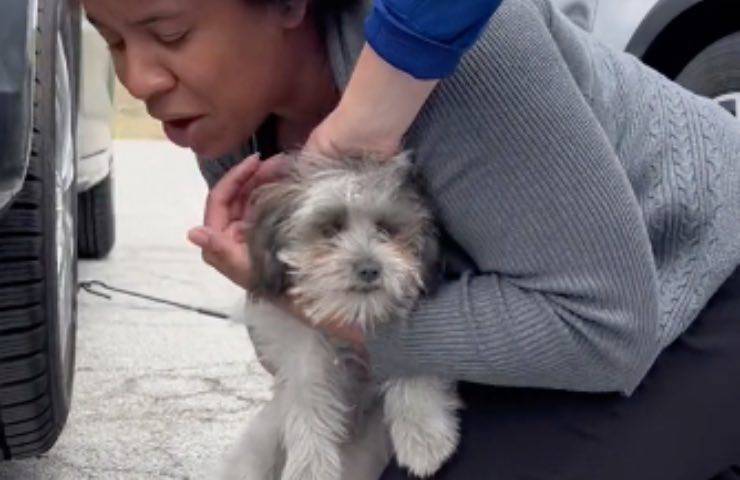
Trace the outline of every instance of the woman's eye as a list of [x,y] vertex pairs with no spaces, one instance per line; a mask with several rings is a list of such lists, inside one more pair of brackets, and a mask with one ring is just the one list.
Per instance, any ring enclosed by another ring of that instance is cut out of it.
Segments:
[[175,44],[185,39],[189,32],[185,31],[169,34],[165,34],[159,35],[159,39],[162,43],[170,45]]

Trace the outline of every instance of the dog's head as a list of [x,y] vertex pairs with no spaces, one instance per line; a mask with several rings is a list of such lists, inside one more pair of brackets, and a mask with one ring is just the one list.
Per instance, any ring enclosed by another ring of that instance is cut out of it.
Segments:
[[403,154],[383,163],[367,158],[349,158],[341,160],[301,157],[295,163],[294,173],[287,180],[262,187],[255,194],[256,220],[248,238],[252,268],[252,293],[264,296],[288,293],[315,324],[329,320],[340,320],[368,327],[406,314],[422,291],[431,288],[437,265],[437,243],[432,217],[412,175],[412,167],[407,155]]

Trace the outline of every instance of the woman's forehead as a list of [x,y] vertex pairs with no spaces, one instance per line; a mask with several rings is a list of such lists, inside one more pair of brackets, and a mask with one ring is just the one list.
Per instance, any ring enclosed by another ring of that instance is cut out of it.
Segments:
[[203,3],[213,2],[215,0],[82,0],[92,23],[106,24],[113,20],[117,23],[144,25],[166,19],[173,18],[193,10]]

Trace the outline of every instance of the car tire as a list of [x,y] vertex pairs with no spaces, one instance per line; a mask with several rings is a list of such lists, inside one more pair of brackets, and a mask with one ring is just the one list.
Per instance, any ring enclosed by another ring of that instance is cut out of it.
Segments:
[[683,86],[701,95],[715,99],[734,115],[740,117],[740,32],[736,32],[717,41],[698,54],[683,70],[677,77],[676,81]]
[[32,146],[24,186],[0,220],[0,457],[6,460],[38,455],[50,449],[60,435],[69,413],[74,375],[76,326],[76,242],[66,236],[75,234],[76,214],[74,120],[72,113],[76,111],[76,61],[63,38],[69,39],[79,12],[71,12],[66,2],[55,0],[39,0],[36,39],[36,78],[34,97]]
[[106,257],[113,248],[115,241],[115,218],[113,192],[113,180],[111,172],[103,180],[88,190],[78,195],[78,253],[80,258],[93,259],[100,259]]

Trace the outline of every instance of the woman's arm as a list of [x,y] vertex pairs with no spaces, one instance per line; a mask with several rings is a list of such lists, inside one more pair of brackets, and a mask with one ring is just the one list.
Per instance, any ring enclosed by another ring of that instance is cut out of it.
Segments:
[[616,153],[581,92],[565,58],[579,59],[584,69],[600,62],[583,52],[561,51],[548,28],[574,28],[559,18],[544,18],[535,3],[521,0],[503,7],[465,65],[438,88],[408,135],[441,224],[472,259],[478,270],[442,287],[434,296],[423,300],[407,323],[384,326],[365,341],[377,375],[442,374],[453,378],[500,385],[631,393],[647,372],[660,350],[657,274],[647,231],[634,193]]
[[365,44],[346,89],[337,107],[311,134],[305,146],[307,150],[316,151],[326,156],[332,157],[369,151],[386,156],[390,156],[399,150],[403,136],[408,129],[431,92],[437,84],[437,80],[419,80],[387,63],[370,47]]
[[417,0],[375,0],[374,8],[366,22],[366,36],[367,40],[338,106],[312,133],[305,148],[331,156],[367,151],[390,155],[399,149],[402,138],[439,80],[451,74],[464,54],[478,37],[482,29],[502,0],[436,0],[432,2]]

